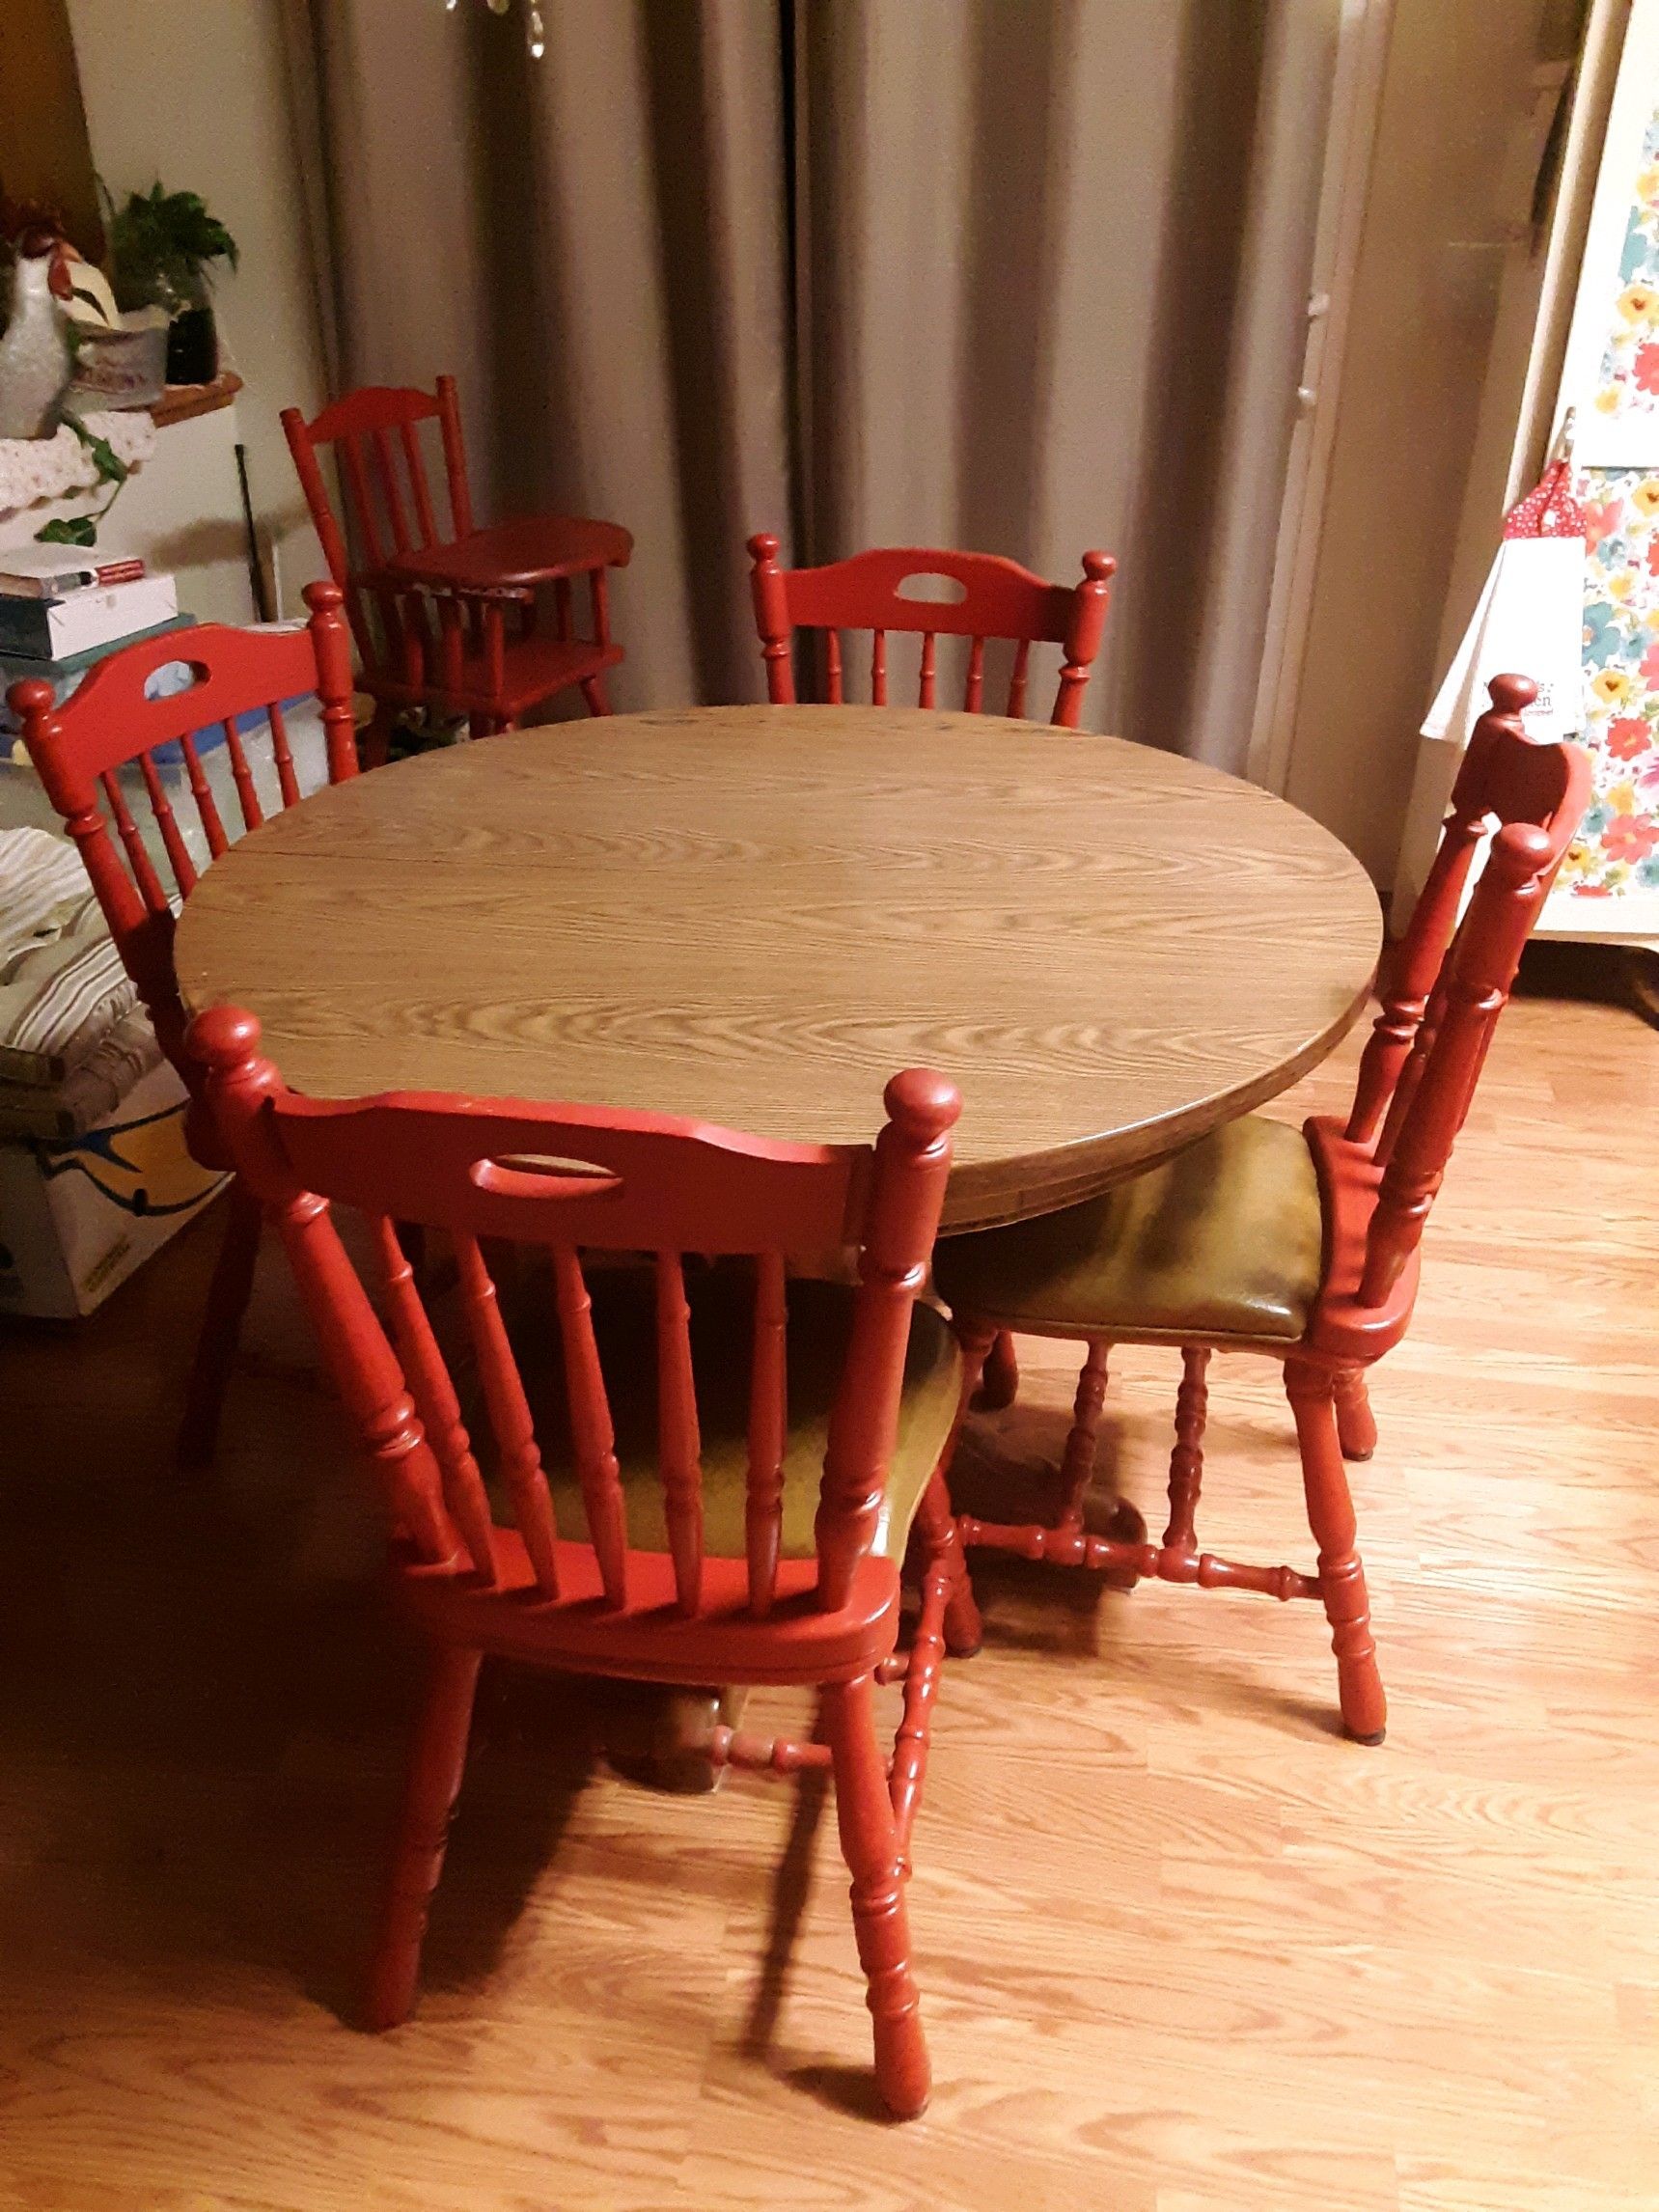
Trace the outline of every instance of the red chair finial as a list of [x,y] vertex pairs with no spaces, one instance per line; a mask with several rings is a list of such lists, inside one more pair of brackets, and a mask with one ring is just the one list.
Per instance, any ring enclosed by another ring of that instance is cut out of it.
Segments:
[[780,550],[781,540],[776,534],[764,532],[753,535],[747,541],[747,549],[757,562],[767,562],[775,560]]
[[1493,838],[1487,861],[1488,871],[1495,869],[1516,885],[1531,882],[1552,865],[1555,858],[1555,847],[1550,833],[1540,825],[1523,822],[1511,822],[1502,825]]
[[1508,716],[1518,717],[1536,699],[1538,687],[1533,679],[1521,674],[1500,674],[1492,678],[1488,687],[1493,711]]
[[1084,552],[1082,564],[1086,578],[1092,582],[1108,582],[1115,575],[1118,564],[1115,557],[1101,550],[1094,549]]
[[883,1094],[888,1118],[914,1143],[931,1145],[956,1122],[961,1111],[961,1097],[954,1084],[939,1071],[911,1067],[897,1074],[888,1082]]
[[56,703],[56,695],[52,685],[42,678],[26,678],[14,683],[7,692],[8,705],[18,717],[46,714]]
[[332,613],[342,609],[345,599],[345,594],[341,586],[331,580],[321,579],[308,584],[304,587],[302,595],[307,606],[315,613]]
[[239,1065],[257,1055],[261,1037],[260,1024],[254,1016],[235,1008],[223,1006],[207,1009],[194,1019],[187,1035],[187,1048],[194,1058],[214,1068],[229,1069]]

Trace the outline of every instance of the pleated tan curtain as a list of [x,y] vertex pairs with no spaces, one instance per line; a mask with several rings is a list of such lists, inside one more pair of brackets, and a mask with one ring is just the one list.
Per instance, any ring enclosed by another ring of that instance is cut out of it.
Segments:
[[[481,506],[498,513],[549,505],[623,521],[637,541],[614,602],[628,659],[614,687],[618,706],[761,696],[742,539],[773,527],[795,559],[829,559],[875,542],[936,542],[1002,552],[1066,581],[1089,545],[1117,552],[1121,571],[1090,723],[1243,767],[1313,219],[1283,187],[1286,50],[1312,88],[1299,127],[1315,135],[1326,5],[1308,0],[544,0],[546,54],[527,55],[521,16],[429,0],[287,0],[296,134],[311,181],[319,306],[339,384],[460,377]],[[1279,333],[1287,370],[1261,390],[1236,360],[1241,331]],[[1251,460],[1246,504],[1223,483],[1226,452]]]

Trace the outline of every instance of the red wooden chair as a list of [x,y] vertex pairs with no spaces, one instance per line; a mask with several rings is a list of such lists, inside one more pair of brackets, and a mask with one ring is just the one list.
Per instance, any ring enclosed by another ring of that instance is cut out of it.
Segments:
[[[415,389],[368,387],[349,393],[307,423],[296,407],[280,416],[330,572],[343,589],[361,661],[360,686],[376,701],[364,756],[370,766],[382,762],[398,708],[425,707],[468,715],[474,735],[514,727],[529,710],[567,688],[579,687],[592,713],[609,712],[602,675],[624,657],[610,636],[606,568],[627,565],[633,539],[616,524],[561,516],[527,517],[475,530],[455,380],[439,376],[435,397]],[[441,529],[423,457],[420,426],[432,418],[439,423],[449,509],[447,536]],[[318,447],[337,446],[347,531],[336,519],[318,459]],[[575,626],[571,580],[587,577],[593,634],[583,637]],[[539,621],[538,590],[551,585],[555,602],[551,629]]]
[[[798,627],[823,632],[824,702],[839,705],[843,697],[841,630],[871,630],[871,684],[872,704],[888,705],[887,635],[891,632],[922,636],[918,705],[925,709],[937,705],[937,637],[969,638],[963,707],[971,713],[982,710],[986,643],[995,639],[1016,645],[1004,713],[1025,715],[1030,647],[1047,641],[1063,647],[1063,666],[1050,721],[1063,728],[1077,729],[1092,664],[1099,651],[1116,561],[1096,550],[1083,556],[1084,581],[1074,587],[1051,585],[1005,557],[930,548],[877,548],[827,566],[787,571],[778,567],[779,538],[760,533],[749,539],[752,594],[772,704],[796,703],[792,644]],[[954,603],[915,595],[904,587],[940,579],[955,584],[963,594]]]
[[[1084,581],[1073,587],[1050,585],[1006,557],[935,548],[877,548],[814,568],[784,570],[777,566],[780,539],[764,532],[749,539],[752,594],[772,705],[795,705],[794,634],[799,627],[822,632],[823,702],[840,705],[844,697],[841,631],[871,630],[871,704],[888,705],[887,637],[890,632],[921,635],[918,706],[937,705],[937,637],[969,638],[963,710],[982,711],[986,643],[995,640],[1015,645],[1004,713],[1024,717],[1031,645],[1049,641],[1063,648],[1063,663],[1050,721],[1061,728],[1077,729],[1091,670],[1102,640],[1116,559],[1094,549],[1083,555]],[[1011,1341],[1001,1333],[982,1366],[981,1403],[992,1410],[1011,1404],[1017,1393],[1018,1371]],[[916,596],[905,586],[941,580],[957,585],[962,597],[953,602]]]
[[[1528,742],[1518,716],[1536,689],[1524,677],[1499,677],[1459,772],[1437,857],[1405,936],[1396,950],[1347,1121],[1314,1116],[1301,1129],[1255,1116],[1228,1124],[1168,1164],[1103,1197],[1042,1219],[940,1243],[934,1280],[954,1314],[973,1367],[1000,1328],[1080,1341],[1089,1345],[1062,1471],[1063,1507],[1054,1527],[957,1522],[965,1544],[1171,1582],[1322,1600],[1332,1631],[1344,1726],[1362,1743],[1381,1742],[1387,1716],[1343,1458],[1367,1459],[1376,1444],[1364,1372],[1405,1333],[1417,1290],[1420,1238],[1530,930],[1589,798],[1590,761],[1575,746]],[[1316,1573],[1238,1564],[1197,1550],[1195,1518],[1203,1468],[1207,1366],[1212,1350],[1257,1352],[1282,1361],[1299,1444],[1309,1519],[1318,1550]],[[1083,1517],[1112,1343],[1124,1341],[1179,1345],[1183,1362],[1163,1542],[1129,1544],[1087,1534]],[[1475,854],[1484,840],[1488,856],[1461,924],[1456,920]],[[952,1635],[971,1643],[971,1616]]]
[[[917,1299],[941,1209],[958,1097],[943,1077],[912,1069],[887,1085],[888,1121],[871,1148],[773,1144],[665,1116],[409,1094],[332,1104],[292,1095],[259,1051],[254,1019],[221,1008],[199,1016],[190,1042],[211,1069],[207,1094],[234,1159],[278,1229],[391,1522],[393,1588],[433,1648],[433,1673],[417,1733],[368,2003],[373,2027],[397,2025],[414,2005],[422,1937],[461,1773],[480,1655],[663,1684],[819,1684],[819,1731],[812,1742],[763,1741],[717,1727],[714,1761],[780,1773],[832,1767],[882,2095],[898,2115],[921,2111],[929,2074],[909,1961],[903,1885],[949,1601],[963,1575],[939,1469],[960,1418],[961,1360],[949,1327]],[[457,1387],[391,1225],[404,1220],[445,1229],[453,1241],[487,1434],[469,1436]],[[511,1246],[521,1294],[533,1253],[551,1275],[515,1347],[485,1258]],[[908,1660],[896,1658],[900,1561],[914,1513],[928,1552],[921,1619]],[[369,1219],[389,1335],[339,1239],[328,1203],[357,1207]],[[858,1245],[859,1286],[786,1281],[785,1251]],[[890,1768],[876,1742],[874,1684],[903,1679],[903,1719]],[[583,1265],[594,1251],[654,1254],[652,1267]],[[492,1464],[511,1526],[497,1525],[485,1485]]]
[[[304,629],[256,632],[209,624],[135,643],[99,663],[72,697],[58,706],[48,682],[32,678],[14,683],[7,696],[46,794],[77,843],[117,949],[167,1054],[192,1093],[185,1133],[193,1155],[207,1167],[231,1167],[202,1100],[202,1070],[185,1048],[186,1018],[173,967],[174,910],[235,836],[300,800],[300,783],[280,702],[315,692],[320,701],[331,783],[356,774],[349,641],[337,585],[318,582],[305,590],[312,620]],[[233,1182],[224,1238],[208,1295],[179,1442],[180,1463],[198,1467],[211,1458],[227,1379],[251,1287],[261,1228],[260,1206],[242,1183]],[[193,671],[194,687],[171,697],[148,698],[145,688],[157,670],[182,662]],[[271,749],[270,767],[252,756],[238,722],[252,711],[267,716]],[[205,756],[192,735],[218,723],[225,729],[224,750]],[[158,748],[177,748],[184,778],[157,757]]]

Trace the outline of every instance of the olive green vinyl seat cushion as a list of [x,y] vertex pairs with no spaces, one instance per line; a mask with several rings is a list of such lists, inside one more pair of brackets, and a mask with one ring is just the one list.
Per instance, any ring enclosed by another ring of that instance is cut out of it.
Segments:
[[[684,1267],[701,1440],[705,1555],[744,1557],[750,1369],[753,1348],[754,1269],[744,1260],[705,1264],[688,1258]],[[599,1262],[586,1269],[595,1337],[612,1414],[631,1547],[661,1551],[669,1549],[657,1452],[657,1348],[654,1274],[649,1262],[618,1266]],[[856,1292],[841,1284],[790,1280],[787,1292],[788,1440],[784,1466],[782,1557],[812,1558],[829,1414],[845,1360]],[[896,1443],[873,1551],[901,1560],[913,1514],[952,1430],[961,1383],[961,1357],[949,1325],[932,1308],[918,1304],[913,1311]],[[560,1339],[550,1269],[539,1263],[500,1293],[563,1537],[585,1541],[589,1535],[571,1453]],[[475,1379],[462,1406],[499,1525],[512,1520],[482,1394]]]
[[1107,1337],[1147,1333],[1195,1339],[1237,1337],[1295,1340],[1301,1336],[1321,1279],[1322,1207],[1312,1154],[1299,1127],[1250,1116],[1226,1125],[1158,1167],[1091,1201],[1011,1226],[940,1240],[934,1258],[935,1287],[954,1312],[1037,1332]]

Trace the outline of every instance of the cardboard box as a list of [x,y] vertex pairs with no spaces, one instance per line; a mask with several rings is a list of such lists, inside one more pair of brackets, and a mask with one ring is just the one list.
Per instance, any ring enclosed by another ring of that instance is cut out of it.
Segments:
[[226,1178],[196,1164],[185,1147],[183,1129],[186,1095],[177,1072],[165,1061],[142,1077],[115,1110],[83,1135],[61,1143],[0,1143],[0,1312],[66,1319],[92,1312],[146,1259],[202,1209]]

